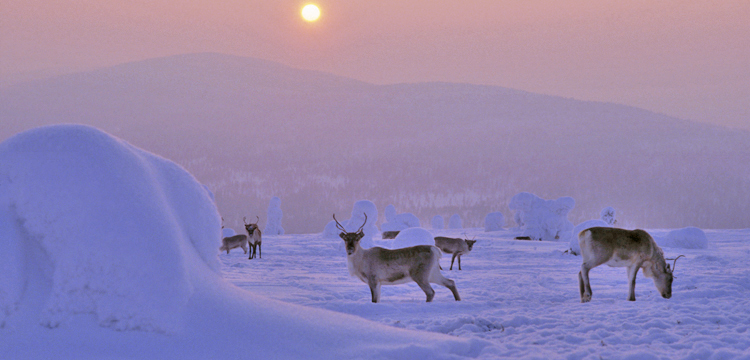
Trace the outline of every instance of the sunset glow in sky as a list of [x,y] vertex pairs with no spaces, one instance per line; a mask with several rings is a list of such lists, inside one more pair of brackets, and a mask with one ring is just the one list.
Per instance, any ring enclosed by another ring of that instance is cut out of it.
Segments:
[[220,2],[204,0],[103,1],[87,0],[4,0],[0,8],[0,85],[37,75],[83,70],[161,56],[197,52],[215,52],[267,59],[300,68],[319,70],[378,84],[429,81],[445,81],[495,85],[586,100],[602,100],[632,105],[684,118],[750,129],[750,0],[659,1],[503,0],[450,1],[438,0],[382,0],[375,6],[364,0],[322,0],[316,3],[326,13],[315,22],[306,22],[299,14],[306,2],[290,1],[231,0]]

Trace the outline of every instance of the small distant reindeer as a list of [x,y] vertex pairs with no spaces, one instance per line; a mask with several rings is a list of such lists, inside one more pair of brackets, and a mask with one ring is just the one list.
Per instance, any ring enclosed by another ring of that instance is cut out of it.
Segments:
[[655,285],[663,298],[669,299],[672,293],[673,271],[677,261],[682,255],[675,258],[672,267],[666,263],[662,250],[647,232],[639,229],[633,230],[605,227],[595,227],[579,232],[579,243],[583,260],[579,277],[579,288],[582,303],[589,302],[592,296],[592,291],[590,286],[589,271],[593,268],[602,264],[606,264],[611,267],[626,267],[629,280],[629,301],[635,301],[635,281],[638,270],[642,269],[645,276],[653,279]]
[[252,223],[248,224],[245,217],[243,217],[244,226],[248,234],[248,242],[251,248],[248,260],[255,258],[256,254],[256,247],[257,249],[258,258],[262,258],[261,254],[262,254],[261,246],[262,244],[262,237],[261,232],[258,226],[259,218],[260,217],[256,216],[257,220],[256,223]]
[[456,238],[444,237],[435,237],[434,240],[437,247],[445,253],[453,254],[451,261],[451,265],[449,270],[451,270],[455,259],[458,258],[458,270],[461,270],[461,255],[468,254],[472,249],[477,240],[472,240]]
[[358,278],[369,285],[373,303],[379,302],[381,285],[395,285],[415,281],[425,293],[427,302],[432,302],[435,292],[430,283],[440,284],[451,290],[456,301],[461,300],[454,281],[443,277],[439,270],[439,260],[442,254],[435,246],[427,245],[422,245],[392,250],[379,247],[364,249],[360,247],[360,241],[364,235],[363,229],[367,221],[367,217],[365,213],[365,222],[356,232],[347,232],[343,226],[337,221],[334,213],[333,218],[336,222],[337,228],[341,231],[340,236],[345,242],[347,255],[347,264],[350,274]]
[[[226,251],[229,255],[230,250],[238,247],[242,248],[245,254],[249,253],[248,252],[248,237],[243,234],[233,235],[235,236],[225,237],[222,238],[222,245],[219,249],[222,251]],[[223,220],[224,220],[222,216],[222,230],[224,229]]]

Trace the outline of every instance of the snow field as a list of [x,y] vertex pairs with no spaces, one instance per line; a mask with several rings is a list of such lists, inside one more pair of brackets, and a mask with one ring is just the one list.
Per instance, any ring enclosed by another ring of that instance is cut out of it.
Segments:
[[[469,229],[436,231],[435,235],[462,237],[464,231],[478,240],[472,252],[463,258],[463,270],[443,271],[445,277],[455,280],[463,301],[455,302],[448,289],[435,285],[436,296],[433,303],[425,303],[424,294],[414,283],[382,287],[381,303],[371,304],[368,286],[348,274],[343,240],[322,238],[319,234],[279,236],[268,247],[268,256],[260,261],[247,262],[238,251],[220,257],[225,279],[248,291],[282,301],[355,315],[395,327],[441,333],[464,338],[489,340],[495,346],[484,349],[481,357],[490,358],[503,357],[529,359],[692,359],[749,359],[750,352],[750,271],[745,264],[750,254],[750,231],[707,231],[711,247],[705,250],[664,248],[667,257],[685,254],[677,263],[672,299],[662,299],[652,281],[638,274],[635,303],[627,301],[627,277],[624,268],[597,267],[591,271],[593,300],[581,305],[577,279],[581,258],[565,253],[569,243],[557,242],[511,240],[518,232],[502,231],[487,233],[482,228]],[[388,241],[375,237],[375,246],[384,246]],[[442,266],[446,269],[451,257],[441,258]],[[668,231],[654,230],[654,237]]]

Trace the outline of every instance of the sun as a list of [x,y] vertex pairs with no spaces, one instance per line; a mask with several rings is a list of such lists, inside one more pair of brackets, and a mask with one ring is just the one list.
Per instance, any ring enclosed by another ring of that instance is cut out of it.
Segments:
[[320,10],[317,6],[312,4],[308,4],[302,8],[301,14],[304,20],[311,22],[318,20],[320,16]]

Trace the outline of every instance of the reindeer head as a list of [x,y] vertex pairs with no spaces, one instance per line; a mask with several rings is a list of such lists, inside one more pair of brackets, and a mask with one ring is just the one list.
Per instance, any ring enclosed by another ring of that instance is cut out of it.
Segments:
[[[677,259],[685,255],[681,255],[673,259],[665,259],[661,256],[661,261],[657,261],[653,262],[650,268],[644,268],[644,275],[653,279],[655,285],[659,291],[662,297],[667,299],[671,298],[672,288],[672,283],[674,279],[673,274]],[[675,260],[671,267],[665,260]]]
[[342,232],[338,235],[346,242],[346,247],[347,255],[352,255],[356,250],[358,246],[359,242],[364,236],[363,229],[367,221],[367,216],[365,212],[365,220],[361,227],[355,232],[347,232],[344,227],[339,223],[335,217],[334,213],[333,218],[336,223],[337,228]]
[[248,224],[245,217],[243,217],[243,222],[246,224],[244,225],[248,234],[252,236],[255,230],[258,229],[258,225],[256,224],[259,222],[259,218],[260,217],[256,216],[257,220],[256,219],[256,223],[252,223]]

